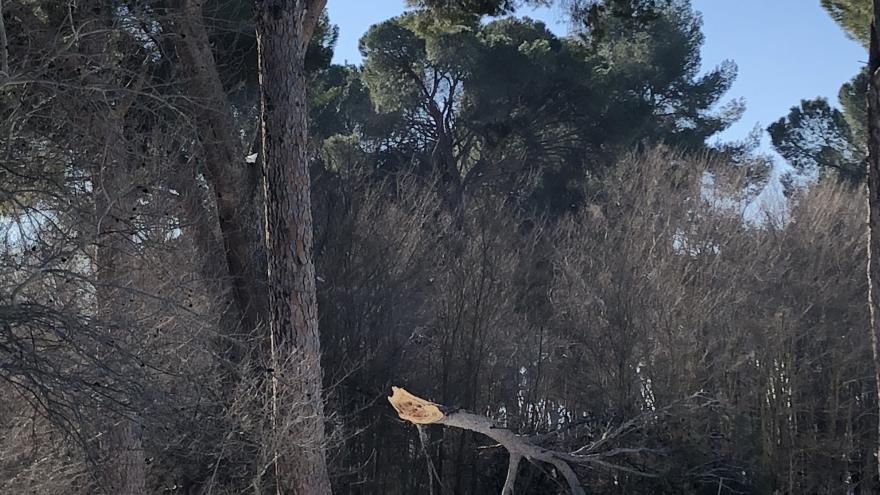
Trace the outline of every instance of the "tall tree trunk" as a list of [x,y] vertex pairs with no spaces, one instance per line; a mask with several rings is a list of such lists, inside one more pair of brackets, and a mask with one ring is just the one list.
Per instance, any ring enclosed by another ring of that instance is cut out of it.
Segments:
[[[871,38],[869,50],[869,86],[867,95],[868,103],[868,119],[869,135],[867,169],[868,189],[868,283],[870,319],[878,392],[880,398],[880,70],[880,34],[877,29],[880,25],[880,0],[873,0],[874,16],[871,29]],[[880,447],[878,447],[878,472],[880,472]]]
[[312,252],[313,232],[307,147],[307,109],[304,61],[307,45],[326,0],[257,0],[256,7],[262,117],[263,183],[265,194],[265,237],[268,267],[270,341],[273,366],[272,385],[272,422],[279,447],[276,452],[275,470],[278,495],[290,493],[315,495],[330,494],[330,482],[324,454],[325,439],[315,274]]
[[[126,145],[124,124],[129,110],[144,81],[143,75],[132,82],[132,92],[109,102],[105,99],[100,111],[85,103],[82,111],[90,116],[89,131],[96,138],[95,154],[90,173],[94,210],[94,257],[96,318],[105,325],[110,339],[123,349],[131,348],[135,336],[133,308],[129,297],[135,282],[132,275],[135,263],[132,214],[136,198],[131,162]],[[118,409],[106,412],[102,419],[100,447],[101,463],[99,477],[109,495],[141,495],[146,493],[146,466],[141,427],[137,406],[120,405]],[[84,15],[83,25],[87,25],[90,16],[96,16],[99,28],[97,33],[84,36],[81,46],[85,60],[92,60],[100,64],[102,71],[86,77],[87,84],[97,87],[123,85],[114,79],[122,72],[118,66],[114,36],[116,12],[110,3],[93,0],[80,3],[77,10]],[[139,402],[133,390],[130,403]]]
[[[134,266],[131,213],[134,203],[134,183],[131,178],[129,161],[125,159],[123,128],[127,103],[122,102],[93,124],[93,130],[104,138],[102,158],[94,166],[91,174],[92,190],[94,195],[96,248],[95,258],[97,311],[99,319],[107,326],[110,337],[123,348],[129,348],[134,334],[134,318],[128,292],[134,282],[131,273]],[[141,436],[141,428],[136,410],[121,410],[116,413],[108,413],[101,443],[103,456],[102,473],[108,494],[133,495],[145,494],[145,456]]]
[[[228,343],[223,355],[235,365],[242,354],[232,343],[249,335],[265,323],[266,313],[265,261],[259,226],[259,173],[245,161],[245,150],[241,148],[231,105],[223,87],[206,28],[202,0],[179,0],[180,16],[176,22],[178,33],[176,47],[189,76],[186,81],[188,97],[199,103],[193,107],[196,126],[204,156],[204,172],[213,192],[233,299],[238,308],[241,321],[233,328],[222,328]],[[197,243],[204,256],[215,256],[215,250],[205,251],[216,241],[212,238],[202,238]]]
[[447,207],[457,229],[462,229],[464,225],[465,205],[465,192],[464,181],[459,170],[455,155],[453,140],[450,130],[446,124],[442,112],[435,107],[429,107],[429,113],[435,124],[435,129],[438,136],[431,157],[434,172],[439,174],[441,197]]

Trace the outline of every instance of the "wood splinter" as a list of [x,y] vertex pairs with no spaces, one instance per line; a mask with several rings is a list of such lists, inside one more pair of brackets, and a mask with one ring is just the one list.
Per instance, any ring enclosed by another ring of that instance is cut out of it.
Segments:
[[440,409],[439,405],[413,395],[404,389],[397,387],[392,387],[392,394],[388,399],[397,412],[400,418],[415,424],[429,424],[436,423],[444,418],[444,414]]

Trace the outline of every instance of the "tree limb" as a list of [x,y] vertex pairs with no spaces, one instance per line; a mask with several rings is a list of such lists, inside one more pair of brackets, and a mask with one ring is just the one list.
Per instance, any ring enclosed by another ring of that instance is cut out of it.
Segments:
[[498,426],[490,419],[486,417],[448,408],[417,397],[398,387],[392,387],[393,395],[387,398],[402,419],[415,424],[440,424],[476,432],[492,438],[506,449],[511,457],[502,495],[512,495],[517,475],[519,460],[524,457],[531,462],[539,461],[553,465],[565,479],[573,495],[585,495],[577,477],[569,462],[581,463],[578,457],[564,452],[545,449],[532,443],[525,437],[518,435],[511,431]]
[[310,39],[311,39],[327,1],[328,0],[309,0],[304,9],[303,16],[304,14],[302,37],[303,46],[307,46]]

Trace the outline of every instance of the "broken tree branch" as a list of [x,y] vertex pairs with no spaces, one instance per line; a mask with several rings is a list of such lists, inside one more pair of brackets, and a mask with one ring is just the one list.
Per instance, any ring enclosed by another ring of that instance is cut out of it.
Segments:
[[513,495],[519,464],[522,457],[533,463],[542,462],[553,465],[566,481],[573,495],[584,495],[584,491],[570,463],[579,464],[589,461],[569,453],[545,449],[530,442],[528,438],[498,426],[489,418],[445,407],[415,396],[401,388],[392,387],[393,394],[388,399],[397,412],[400,418],[418,425],[431,424],[439,424],[480,433],[493,439],[507,450],[510,457],[507,475],[501,495]]

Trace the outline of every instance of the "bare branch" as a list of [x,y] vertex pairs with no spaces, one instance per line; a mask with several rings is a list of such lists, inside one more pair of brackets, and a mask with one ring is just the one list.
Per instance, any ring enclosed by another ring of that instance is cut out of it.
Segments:
[[508,469],[504,485],[502,491],[502,495],[513,495],[514,491],[516,476],[517,478],[519,463],[523,456],[511,454],[509,460]]

